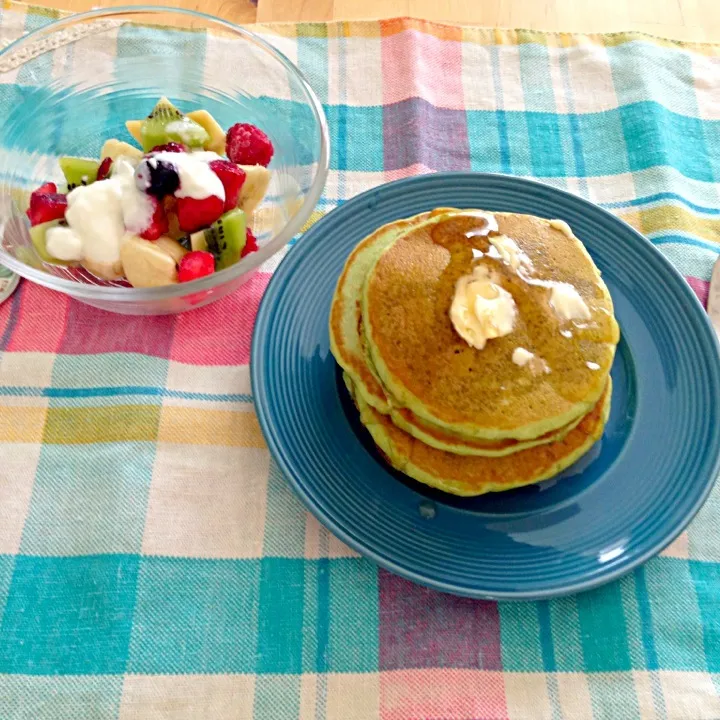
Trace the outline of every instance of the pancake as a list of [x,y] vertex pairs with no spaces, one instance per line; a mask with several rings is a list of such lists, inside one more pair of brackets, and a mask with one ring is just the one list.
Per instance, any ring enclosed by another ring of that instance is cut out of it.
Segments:
[[[407,229],[389,242],[367,270],[361,303],[362,325],[375,377],[395,406],[405,407],[423,422],[460,438],[496,441],[511,439],[529,441],[570,426],[594,408],[605,387],[619,335],[610,295],[586,249],[567,227],[534,216],[495,213],[500,233],[513,239],[528,260],[531,270],[521,272],[491,254],[487,236],[475,235],[479,220],[467,212],[442,215]],[[517,309],[516,325],[509,335],[492,339],[481,351],[469,345],[456,333],[448,314],[457,281],[479,263],[488,265],[499,278],[499,285],[513,296]],[[570,283],[591,310],[588,322],[562,321],[549,303],[548,283]],[[513,352],[519,347],[526,348],[545,362],[550,372],[533,373],[513,362]]]
[[562,428],[544,434],[531,440],[521,441],[515,439],[485,440],[481,438],[466,438],[443,429],[419,418],[410,410],[401,406],[383,387],[369,357],[362,326],[360,295],[368,271],[387,247],[406,232],[435,223],[444,218],[463,211],[450,209],[441,209],[383,226],[359,244],[350,256],[338,281],[332,304],[329,324],[331,350],[337,361],[351,378],[358,393],[362,396],[365,402],[381,413],[389,415],[395,424],[418,439],[435,448],[459,454],[497,457],[540,444],[559,440],[580,422],[580,417]]
[[[368,430],[379,449],[391,465],[401,472],[418,481],[451,494],[462,496],[475,496],[490,492],[505,491],[540,482],[562,472],[586,454],[601,436],[610,411],[611,383],[609,377],[606,386],[595,406],[562,441],[542,445],[499,458],[467,457],[445,452],[429,447],[394,425],[390,419],[370,406],[355,392],[354,397],[362,422]],[[346,376],[348,387],[353,392],[352,381]]]

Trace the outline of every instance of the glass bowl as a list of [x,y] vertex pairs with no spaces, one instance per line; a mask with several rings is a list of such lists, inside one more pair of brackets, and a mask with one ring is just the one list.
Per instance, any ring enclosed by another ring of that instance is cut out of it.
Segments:
[[[308,220],[323,190],[328,171],[329,145],[327,125],[321,104],[301,73],[284,55],[254,34],[233,24],[205,14],[174,8],[135,6],[93,11],[68,17],[22,37],[0,53],[0,71],[11,81],[0,105],[0,262],[25,278],[102,309],[123,314],[171,314],[206,305],[239,288],[262,263],[286,246]],[[26,214],[30,192],[46,181],[64,183],[57,159],[61,155],[97,157],[105,140],[112,137],[131,142],[124,121],[145,117],[160,96],[166,96],[182,110],[206,109],[226,129],[236,122],[254,123],[269,135],[276,150],[269,168],[273,176],[266,198],[249,221],[261,248],[231,267],[195,281],[149,289],[131,288],[124,282],[106,282],[81,269],[44,264],[32,247]]]

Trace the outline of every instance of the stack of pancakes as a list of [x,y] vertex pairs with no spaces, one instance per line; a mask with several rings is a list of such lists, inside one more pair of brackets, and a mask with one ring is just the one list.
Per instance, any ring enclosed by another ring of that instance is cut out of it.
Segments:
[[[338,282],[330,314],[331,347],[364,424],[390,465],[417,480],[458,496],[506,490],[544,480],[565,469],[587,452],[601,435],[609,413],[611,391],[609,373],[619,336],[610,295],[587,251],[566,224],[530,216],[443,208],[383,226],[355,247]],[[450,309],[459,279],[470,274],[478,264],[485,264],[501,287],[512,295],[516,308],[515,325],[509,334],[488,340],[481,350],[462,338],[451,320]],[[559,282],[573,287],[590,313],[583,321],[564,319],[550,301],[550,288]],[[511,238],[522,259],[522,268],[505,254],[495,251],[491,238]],[[517,362],[518,347],[532,360]]]

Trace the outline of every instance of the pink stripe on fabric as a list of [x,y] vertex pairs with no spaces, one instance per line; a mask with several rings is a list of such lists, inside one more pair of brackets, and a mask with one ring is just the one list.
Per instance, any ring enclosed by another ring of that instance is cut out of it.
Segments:
[[382,720],[434,719],[451,720],[507,720],[508,714],[503,676],[502,672],[476,670],[424,669],[382,672],[380,679],[380,703]]
[[15,327],[6,349],[13,352],[57,352],[62,341],[66,326],[69,306],[73,303],[68,296],[27,281],[22,282],[22,295]]
[[709,291],[709,282],[690,276],[686,276],[685,278],[699,299],[703,306],[707,306]]
[[419,175],[430,174],[436,171],[421,163],[416,163],[406,167],[387,170],[385,172],[385,177],[388,182],[391,181]]
[[411,30],[383,37],[382,44],[383,104],[387,105],[412,98],[422,98],[436,107],[460,110],[464,110],[464,97],[462,83],[462,44],[456,41],[441,40],[431,35]]
[[229,296],[206,307],[177,316],[174,338],[170,352],[170,359],[188,364],[203,365],[240,365],[249,363],[252,332],[260,301],[272,274],[258,272],[236,291]]

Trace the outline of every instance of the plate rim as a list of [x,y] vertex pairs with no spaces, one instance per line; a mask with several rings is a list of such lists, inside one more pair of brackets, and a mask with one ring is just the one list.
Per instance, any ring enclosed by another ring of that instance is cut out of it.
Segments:
[[[287,460],[282,446],[272,429],[273,421],[266,409],[267,391],[262,380],[266,329],[273,305],[282,291],[282,281],[312,249],[314,236],[321,234],[330,216],[337,211],[347,212],[392,187],[421,184],[431,181],[458,182],[471,177],[528,187],[592,209],[623,225],[630,235],[656,257],[665,272],[669,273],[683,290],[687,302],[714,350],[717,361],[710,370],[720,389],[720,341],[703,306],[683,276],[651,241],[622,219],[590,200],[534,179],[503,174],[468,171],[455,171],[417,175],[388,182],[366,190],[328,212],[315,223],[290,250],[272,275],[259,305],[253,331],[250,356],[250,379],[256,415],[270,453],[296,494],[314,517],[350,547],[382,568],[423,586],[462,597],[490,600],[519,600],[534,601],[577,594],[602,586],[621,578],[660,553],[684,531],[706,502],[720,474],[720,450],[716,454],[709,476],[694,503],[682,519],[649,548],[624,564],[588,579],[536,590],[486,591],[445,582],[417,573],[370,549],[347,533],[324,511],[304,489],[297,476],[303,475]],[[288,258],[294,259],[296,255],[300,260],[288,263]],[[720,438],[720,426],[714,436]]]

